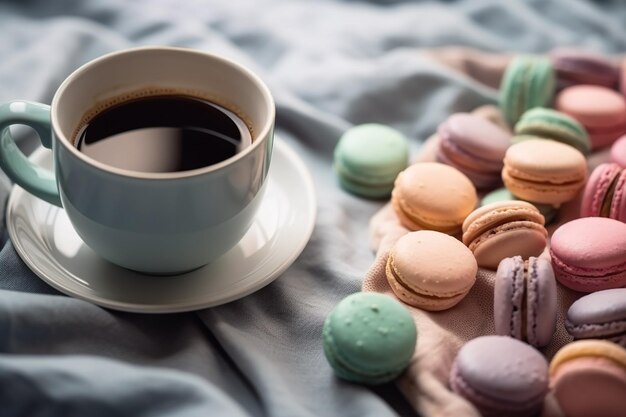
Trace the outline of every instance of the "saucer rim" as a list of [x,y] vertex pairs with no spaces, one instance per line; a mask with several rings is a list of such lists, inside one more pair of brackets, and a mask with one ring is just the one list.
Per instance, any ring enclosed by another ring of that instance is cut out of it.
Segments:
[[[290,267],[301,254],[310,240],[316,223],[317,215],[317,198],[313,178],[307,167],[297,153],[286,142],[275,135],[273,153],[280,152],[298,172],[308,200],[312,203],[308,205],[308,224],[297,246],[283,259],[278,263],[271,273],[267,274],[242,291],[234,289],[225,293],[224,297],[208,302],[197,302],[192,304],[176,303],[160,303],[140,304],[125,302],[103,297],[95,294],[87,295],[70,288],[61,281],[49,277],[28,254],[17,236],[14,222],[10,221],[13,209],[19,198],[23,198],[20,194],[27,193],[24,189],[15,184],[12,188],[7,202],[6,221],[6,226],[12,243],[19,257],[33,273],[49,285],[64,294],[109,309],[126,312],[150,314],[160,314],[189,312],[222,305],[240,299],[260,290],[278,278],[286,269]],[[50,150],[40,146],[30,154],[29,159],[36,160],[42,157],[41,154]],[[74,275],[62,266],[63,272],[70,276]],[[149,278],[153,275],[146,274]]]

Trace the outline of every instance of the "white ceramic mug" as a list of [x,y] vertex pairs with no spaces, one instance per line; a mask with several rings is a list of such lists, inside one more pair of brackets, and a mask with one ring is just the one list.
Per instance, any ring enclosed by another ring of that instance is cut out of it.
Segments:
[[[15,101],[0,105],[0,165],[9,177],[32,194],[64,208],[77,232],[87,245],[104,258],[126,268],[152,274],[173,274],[187,271],[209,263],[236,245],[251,225],[264,193],[272,151],[275,108],[273,99],[266,85],[249,70],[225,58],[196,50],[165,47],[145,47],[112,53],[89,62],[72,73],[56,91],[51,106],[25,101]],[[74,135],[85,115],[114,99],[124,100],[138,95],[149,96],[169,93],[187,95],[209,100],[234,112],[250,126],[253,143],[225,161],[194,170],[166,173],[150,173],[125,170],[104,164],[80,152],[73,143]],[[54,172],[50,172],[32,164],[17,148],[8,128],[12,124],[27,124],[37,131],[43,145],[53,150]]]

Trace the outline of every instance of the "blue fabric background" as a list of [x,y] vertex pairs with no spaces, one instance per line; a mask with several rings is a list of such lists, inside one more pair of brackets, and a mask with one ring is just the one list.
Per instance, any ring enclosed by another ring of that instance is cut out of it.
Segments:
[[[314,178],[319,201],[317,224],[310,243],[295,264],[270,286],[240,301],[196,313],[152,316],[114,312],[58,294],[30,272],[17,256],[2,225],[0,261],[0,416],[368,416],[413,415],[392,384],[375,390],[337,381],[323,358],[320,335],[324,317],[343,296],[359,290],[363,274],[373,259],[367,240],[367,220],[382,205],[350,196],[337,189],[331,167],[332,149],[342,131],[354,123],[373,122],[388,123],[409,135],[413,153],[447,114],[494,101],[497,93],[428,58],[420,49],[455,44],[495,51],[545,51],[555,46],[574,45],[615,54],[626,48],[626,9],[621,2],[471,0],[455,2],[242,0],[132,1],[110,0],[0,1],[0,102],[23,98],[49,103],[58,84],[79,65],[104,53],[132,46],[160,44],[186,46],[224,54],[250,66],[268,82],[278,102],[277,131],[303,157]],[[24,150],[31,151],[38,141],[25,131],[16,131]],[[5,201],[11,185],[3,176],[0,180],[0,201]]]

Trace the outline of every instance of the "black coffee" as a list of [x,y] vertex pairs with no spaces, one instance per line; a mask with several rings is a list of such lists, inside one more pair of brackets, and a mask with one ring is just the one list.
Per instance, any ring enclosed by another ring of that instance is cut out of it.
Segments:
[[191,170],[215,164],[231,157],[251,143],[251,135],[245,123],[232,112],[211,102],[187,96],[168,95],[133,99],[105,109],[94,117],[79,131],[75,142],[78,150],[99,161],[112,166],[129,170],[147,172],[173,172]]

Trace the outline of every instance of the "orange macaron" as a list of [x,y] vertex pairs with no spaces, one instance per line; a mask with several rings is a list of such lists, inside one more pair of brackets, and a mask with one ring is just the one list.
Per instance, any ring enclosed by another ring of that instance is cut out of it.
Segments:
[[557,207],[564,203],[573,199],[584,187],[587,177],[587,163],[584,155],[578,150],[571,146],[551,140],[537,138],[523,141],[510,146],[505,155],[502,176],[505,185],[513,195],[521,199],[535,203],[549,204]]
[[392,205],[401,223],[410,230],[434,230],[453,235],[459,232],[466,216],[476,207],[478,200],[476,189],[468,177],[455,168],[439,163],[423,162],[425,163],[415,163],[399,174],[395,182],[392,194]]

